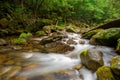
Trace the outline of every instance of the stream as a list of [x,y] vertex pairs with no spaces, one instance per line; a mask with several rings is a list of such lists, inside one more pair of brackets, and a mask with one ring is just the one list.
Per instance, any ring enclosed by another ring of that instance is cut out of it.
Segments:
[[[110,60],[112,57],[117,55],[114,50],[114,49],[109,47],[103,46],[97,46],[91,45],[89,44],[89,40],[82,39],[80,35],[73,33],[67,33],[68,37],[69,38],[66,38],[62,41],[65,43],[68,41],[66,40],[73,39],[76,43],[77,44],[72,44],[69,46],[74,46],[75,48],[74,50],[66,54],[51,53],[45,54],[47,53],[33,52],[16,51],[12,51],[3,55],[0,54],[0,56],[1,60],[4,59],[5,59],[4,64],[3,66],[1,61],[0,62],[0,80],[96,80],[96,73],[94,73],[91,71],[87,69],[83,66],[82,68],[78,70],[74,69],[74,66],[81,64],[81,60],[79,56],[82,50],[89,49],[95,49],[99,50],[103,52],[104,65],[109,66],[110,64]],[[81,40],[85,40],[85,44],[80,44],[79,41]],[[36,38],[34,39],[38,40],[40,40],[42,39]]]

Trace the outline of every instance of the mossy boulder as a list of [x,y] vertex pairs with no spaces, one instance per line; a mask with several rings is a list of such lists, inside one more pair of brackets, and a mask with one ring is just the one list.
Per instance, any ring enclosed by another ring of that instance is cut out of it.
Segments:
[[71,24],[67,26],[66,29],[67,32],[79,32],[80,31],[79,27],[76,26],[72,24]]
[[8,26],[9,22],[6,18],[2,18],[1,20],[0,18],[0,25],[2,28],[6,28]]
[[120,54],[120,39],[118,39],[117,47],[116,49]]
[[120,28],[109,28],[111,29],[107,29],[98,33],[91,38],[90,41],[91,44],[97,44],[111,46],[116,46],[117,45],[117,41],[120,37]]
[[47,25],[49,26],[44,26],[43,29],[43,31],[47,33],[47,34],[51,33],[54,29],[55,26],[53,25]]
[[82,64],[88,68],[89,69],[93,71],[95,71],[100,67],[104,65],[103,58],[103,53],[101,51],[94,49],[90,49],[88,50],[83,50],[80,55],[81,60]]
[[111,70],[110,67],[104,66],[103,66],[99,68],[98,69],[96,73],[97,75],[97,80],[116,80],[113,75]]
[[120,56],[117,56],[113,57],[110,63],[110,66],[114,75],[116,76],[114,77],[118,80],[120,80]]
[[11,43],[14,45],[20,45],[27,44],[27,43],[26,39],[20,38],[15,39],[11,40]]
[[75,48],[73,47],[72,47],[66,44],[59,41],[55,42],[54,42],[47,44],[41,48],[41,52],[48,53],[52,52],[55,53],[63,53],[64,54],[68,52],[73,50]]
[[99,32],[103,31],[103,29],[98,29],[94,30],[87,32],[86,33],[81,36],[86,39],[90,39],[91,37]]
[[39,30],[41,31],[37,31],[36,34],[38,36],[42,36],[46,35],[45,31]]

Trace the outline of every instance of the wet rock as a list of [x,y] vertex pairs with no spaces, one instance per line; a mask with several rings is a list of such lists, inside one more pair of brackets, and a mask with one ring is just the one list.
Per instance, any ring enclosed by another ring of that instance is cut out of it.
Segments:
[[120,28],[109,28],[111,29],[107,29],[98,33],[91,38],[90,41],[91,44],[96,44],[97,43],[98,44],[110,46],[116,46],[117,45],[117,41],[120,37]]
[[29,64],[28,64],[23,67],[23,71],[27,71],[32,70],[38,67],[39,65],[39,63],[31,63]]
[[21,67],[19,66],[15,66],[13,67],[7,72],[1,76],[1,79],[3,80],[7,80],[16,75],[21,69]]
[[75,66],[74,65],[73,69],[78,70],[79,70],[84,66],[81,64],[79,64]]
[[41,50],[43,51],[41,52],[50,53],[50,52],[57,53],[66,53],[73,50],[75,48],[73,47],[72,47],[64,43],[57,41],[58,42],[53,42],[45,45]]
[[60,35],[56,36],[51,36],[47,38],[42,39],[40,42],[40,44],[44,45],[48,43],[54,42],[62,39],[64,37],[62,36],[58,36]]
[[67,44],[76,44],[76,43],[73,39],[69,39],[67,42]]
[[5,62],[4,65],[13,65],[14,63],[14,61],[13,60],[9,60]]
[[83,65],[84,65],[89,69],[93,71],[95,71],[100,67],[104,65],[103,58],[103,53],[101,51],[94,49],[91,49],[87,50],[82,51],[82,53],[80,55],[81,61]]
[[58,80],[54,75],[53,73],[46,73],[44,74],[32,77],[29,78],[29,80]]
[[120,54],[120,39],[118,39],[117,48],[116,47],[117,52],[119,52]]
[[120,76],[119,78],[120,74],[120,56],[116,56],[114,57],[113,57],[110,63],[110,66],[114,75],[117,80],[120,80]]
[[103,31],[103,29],[98,29],[94,30],[87,32],[81,36],[83,37],[81,38],[89,39],[94,35],[98,33],[99,32]]
[[[97,80],[116,80],[113,75],[111,70],[110,67],[104,66],[103,66],[99,68],[98,69],[96,73],[97,75]],[[117,78],[117,80],[118,80],[118,79]]]
[[2,39],[0,39],[0,46],[3,46],[7,44],[6,40]]
[[79,43],[81,44],[85,44],[85,40],[80,40]]
[[28,80],[28,77],[26,76],[17,76],[15,77],[9,79],[11,80]]

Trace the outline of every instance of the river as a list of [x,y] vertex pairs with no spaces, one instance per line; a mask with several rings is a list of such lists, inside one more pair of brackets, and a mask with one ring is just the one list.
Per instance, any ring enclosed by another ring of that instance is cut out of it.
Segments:
[[[8,54],[3,54],[8,56],[6,57],[8,58],[5,58],[10,60],[9,63],[11,65],[2,65],[1,63],[0,67],[2,67],[0,70],[1,71],[0,76],[0,80],[96,80],[96,73],[94,73],[91,71],[87,69],[83,66],[81,69],[77,70],[73,69],[74,66],[81,64],[81,60],[79,56],[82,50],[89,49],[94,49],[92,48],[99,50],[103,52],[104,65],[109,66],[110,64],[110,60],[112,57],[118,55],[114,52],[116,51],[112,48],[104,46],[97,46],[91,45],[89,44],[89,40],[82,39],[81,36],[81,35],[73,33],[68,33],[67,32],[68,38],[66,38],[62,41],[65,43],[68,41],[66,40],[73,39],[76,43],[77,44],[72,44],[69,46],[74,46],[75,48],[75,49],[67,54],[49,53],[45,54],[47,53],[33,52],[25,52],[21,51],[17,52],[17,51],[13,53],[14,52],[12,52]],[[68,72],[66,71],[67,75],[63,73],[63,74],[56,71],[62,71],[60,70],[68,70]],[[80,40],[84,40],[85,42],[85,44],[80,44],[79,42]],[[42,39],[36,38],[34,39],[39,40],[41,40]],[[12,64],[11,66],[12,61],[14,64],[14,65]],[[13,78],[17,76],[19,77],[15,78]],[[12,58],[10,57],[9,56],[12,56]],[[10,58],[12,59],[9,59]]]

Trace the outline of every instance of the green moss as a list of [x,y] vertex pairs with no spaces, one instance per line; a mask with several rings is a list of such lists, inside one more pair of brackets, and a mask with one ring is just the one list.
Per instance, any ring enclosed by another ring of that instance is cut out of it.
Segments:
[[96,73],[97,75],[97,80],[115,80],[115,79],[112,73],[110,68],[106,66],[103,66],[99,68]]
[[119,53],[120,51],[120,39],[118,39],[117,48],[116,49]]
[[88,51],[89,50],[83,50],[80,55],[82,56],[83,54],[83,56],[87,55]]
[[26,40],[22,38],[17,38],[19,39],[15,39],[11,40],[11,42],[13,45],[17,45],[26,44],[28,42]]
[[116,46],[117,45],[117,41],[120,37],[120,28],[112,28],[108,29],[104,31],[102,31],[93,36],[92,38],[96,40],[96,42],[97,42],[103,45],[112,46]]
[[36,34],[38,36],[43,36],[47,34],[43,31],[37,31]]
[[103,29],[98,29],[94,30],[87,32],[83,35],[81,36],[86,39],[90,39],[91,37],[99,32],[104,31]]
[[27,38],[32,36],[32,34],[28,32],[29,33],[21,33],[19,37],[20,38]]

